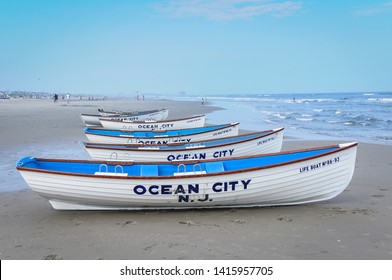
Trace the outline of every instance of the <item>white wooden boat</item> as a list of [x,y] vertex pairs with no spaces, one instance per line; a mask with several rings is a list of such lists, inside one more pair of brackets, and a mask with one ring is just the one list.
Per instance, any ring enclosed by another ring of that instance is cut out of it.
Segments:
[[167,145],[157,145],[153,146],[135,145],[102,144],[96,143],[83,143],[83,146],[93,160],[99,160],[134,161],[144,161],[148,162],[190,160],[199,160],[225,158],[257,154],[278,152],[281,150],[283,139],[283,128],[270,130],[246,134],[224,138],[197,142],[185,143],[179,143]]
[[186,118],[168,120],[158,121],[141,121],[113,120],[108,120],[104,118],[99,118],[102,126],[107,129],[121,130],[138,131],[171,130],[190,128],[201,127],[205,125],[205,115],[200,115]]
[[100,115],[103,116],[119,115],[123,115],[134,114],[138,113],[138,111],[132,110],[127,111],[113,110],[106,110],[101,107],[97,109]]
[[112,210],[157,209],[241,207],[291,205],[317,202],[331,199],[345,190],[353,175],[356,157],[357,143],[350,143],[330,146],[272,154],[183,163],[179,162],[162,163],[110,162],[77,160],[45,159],[26,157],[17,161],[17,169],[32,190],[48,200],[55,209],[68,210]]
[[229,124],[215,125],[196,128],[175,130],[159,131],[131,131],[113,130],[101,129],[85,128],[84,131],[86,136],[90,142],[98,143],[129,144],[158,145],[164,145],[172,143],[186,143],[226,137],[239,135],[239,122]]
[[117,116],[112,116],[100,117],[101,119],[108,120],[129,121],[133,122],[136,121],[138,122],[143,121],[159,121],[167,119],[169,113],[169,109],[160,109],[162,110],[143,111],[139,112],[136,114],[132,114]]
[[157,121],[164,120],[168,117],[169,109],[162,109],[160,110],[141,111],[132,113],[124,114],[108,114],[104,117],[99,114],[80,114],[80,117],[86,126],[90,127],[91,126],[102,126],[99,118],[119,120],[140,121],[153,120]]

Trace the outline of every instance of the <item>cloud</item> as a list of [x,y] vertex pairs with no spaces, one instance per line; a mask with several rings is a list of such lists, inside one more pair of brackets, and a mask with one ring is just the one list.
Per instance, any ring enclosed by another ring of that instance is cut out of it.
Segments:
[[392,2],[390,1],[391,2],[387,2],[376,5],[372,5],[366,6],[355,7],[353,11],[354,14],[360,16],[374,16],[386,13],[388,13],[392,12]]
[[303,2],[274,0],[219,0],[215,1],[199,0],[173,0],[163,4],[157,4],[155,7],[161,12],[176,17],[190,17],[194,16],[201,17],[211,20],[226,21],[246,19],[268,14],[277,17],[285,17],[290,16],[300,10]]

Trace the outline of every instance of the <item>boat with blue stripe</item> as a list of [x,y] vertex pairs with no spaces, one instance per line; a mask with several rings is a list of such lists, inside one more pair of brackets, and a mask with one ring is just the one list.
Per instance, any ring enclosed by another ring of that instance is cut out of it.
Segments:
[[216,139],[187,143],[173,143],[165,145],[149,145],[147,146],[139,144],[108,144],[85,142],[83,146],[92,159],[99,160],[145,161],[153,162],[156,161],[170,161],[203,159],[212,159],[257,154],[278,152],[281,150],[283,139],[283,128],[263,131]]
[[267,154],[188,162],[125,162],[55,159],[47,159],[31,157],[22,158],[17,163],[17,169],[31,189],[48,200],[55,209],[64,210],[121,210],[156,209],[214,208],[292,205],[319,202],[334,198],[345,190],[349,184],[354,172],[356,157],[357,143],[346,143],[344,144]]
[[84,132],[89,141],[89,142],[102,143],[127,144],[159,145],[173,143],[186,143],[211,139],[214,139],[238,135],[239,129],[239,121],[227,124],[206,126],[202,127],[175,130],[153,131],[138,131],[118,130],[114,130],[94,128],[85,128]]

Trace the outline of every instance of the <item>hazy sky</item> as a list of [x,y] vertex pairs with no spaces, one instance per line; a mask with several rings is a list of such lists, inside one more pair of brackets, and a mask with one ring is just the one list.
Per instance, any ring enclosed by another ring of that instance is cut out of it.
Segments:
[[93,0],[89,1],[53,0],[0,0],[0,90],[22,90],[92,94],[111,94],[140,92],[169,94],[184,91],[190,94],[292,93],[307,92],[345,92],[392,91],[392,1],[364,0],[311,0],[307,1],[265,0],[244,1],[240,0],[137,1]]

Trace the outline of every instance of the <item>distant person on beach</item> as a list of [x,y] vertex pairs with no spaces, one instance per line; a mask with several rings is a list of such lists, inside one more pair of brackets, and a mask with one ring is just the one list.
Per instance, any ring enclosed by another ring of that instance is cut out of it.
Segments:
[[58,95],[56,94],[54,94],[54,103],[56,103],[58,99]]
[[202,105],[204,105],[204,98],[202,98]]
[[66,98],[69,105],[70,98],[70,95],[71,94],[67,93]]

